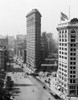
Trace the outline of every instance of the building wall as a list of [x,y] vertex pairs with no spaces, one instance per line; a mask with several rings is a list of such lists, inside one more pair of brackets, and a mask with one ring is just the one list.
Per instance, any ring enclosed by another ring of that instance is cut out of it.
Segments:
[[[61,89],[62,92],[64,87],[66,92],[67,90],[67,75],[68,61],[68,51],[67,46],[68,48],[67,41],[68,41],[67,34],[68,34],[66,29],[63,30],[60,30],[59,33],[59,45],[58,50],[59,48],[58,55],[59,55],[58,58],[59,56],[58,60],[59,64],[58,62],[58,78],[60,86],[62,86]],[[66,32],[65,33],[65,31],[66,31]]]

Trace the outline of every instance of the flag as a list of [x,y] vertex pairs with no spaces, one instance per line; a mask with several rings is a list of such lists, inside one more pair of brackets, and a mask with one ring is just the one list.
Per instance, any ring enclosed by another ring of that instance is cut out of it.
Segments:
[[61,21],[63,21],[68,20],[68,16],[65,14],[61,12]]

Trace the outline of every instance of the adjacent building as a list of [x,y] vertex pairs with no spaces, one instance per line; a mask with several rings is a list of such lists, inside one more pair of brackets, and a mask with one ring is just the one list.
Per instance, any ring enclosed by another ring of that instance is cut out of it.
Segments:
[[59,42],[58,51],[58,72],[57,76],[58,75],[57,77],[59,86],[61,87],[61,91],[65,93],[66,95],[71,96],[78,96],[78,19],[75,18],[70,21],[65,23],[63,23],[59,24],[57,28],[59,37],[59,41],[57,42]]
[[41,63],[41,16],[40,12],[36,9],[34,9],[29,13],[28,13],[26,17],[27,17],[27,36],[26,45],[27,43],[26,48],[26,53],[27,51],[26,56],[27,54],[26,59],[27,66],[32,68],[32,69],[36,67],[36,68],[40,68],[39,67]]

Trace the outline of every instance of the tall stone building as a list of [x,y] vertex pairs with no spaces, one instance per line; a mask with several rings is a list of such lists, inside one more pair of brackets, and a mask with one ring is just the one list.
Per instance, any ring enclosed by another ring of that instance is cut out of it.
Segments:
[[57,73],[58,77],[57,75],[58,79],[58,83],[61,88],[61,91],[65,93],[66,95],[71,96],[78,96],[78,19],[75,18],[70,21],[65,23],[63,23],[59,24],[57,30],[58,30],[59,38],[58,54],[58,75]]
[[37,68],[40,66],[41,62],[41,40],[40,42],[41,34],[41,16],[40,12],[36,9],[34,9],[29,13],[28,13],[26,17],[27,17],[27,39],[26,43],[27,43],[26,47],[27,55],[26,60],[27,66],[33,69],[36,67]]

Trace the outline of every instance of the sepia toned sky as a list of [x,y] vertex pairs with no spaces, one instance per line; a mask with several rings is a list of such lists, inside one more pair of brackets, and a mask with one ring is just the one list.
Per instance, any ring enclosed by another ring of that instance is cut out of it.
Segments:
[[0,0],[0,34],[5,35],[14,35],[14,36],[19,33],[22,34],[26,34],[26,17],[27,13],[29,13],[32,9],[36,9],[35,8],[39,10],[42,15],[41,26],[41,31],[52,32],[55,39],[56,37],[57,39],[57,29],[56,31],[57,24],[61,23],[60,22],[60,11],[61,11],[69,16],[69,5],[70,7],[70,18],[77,17],[78,19],[78,0]]

